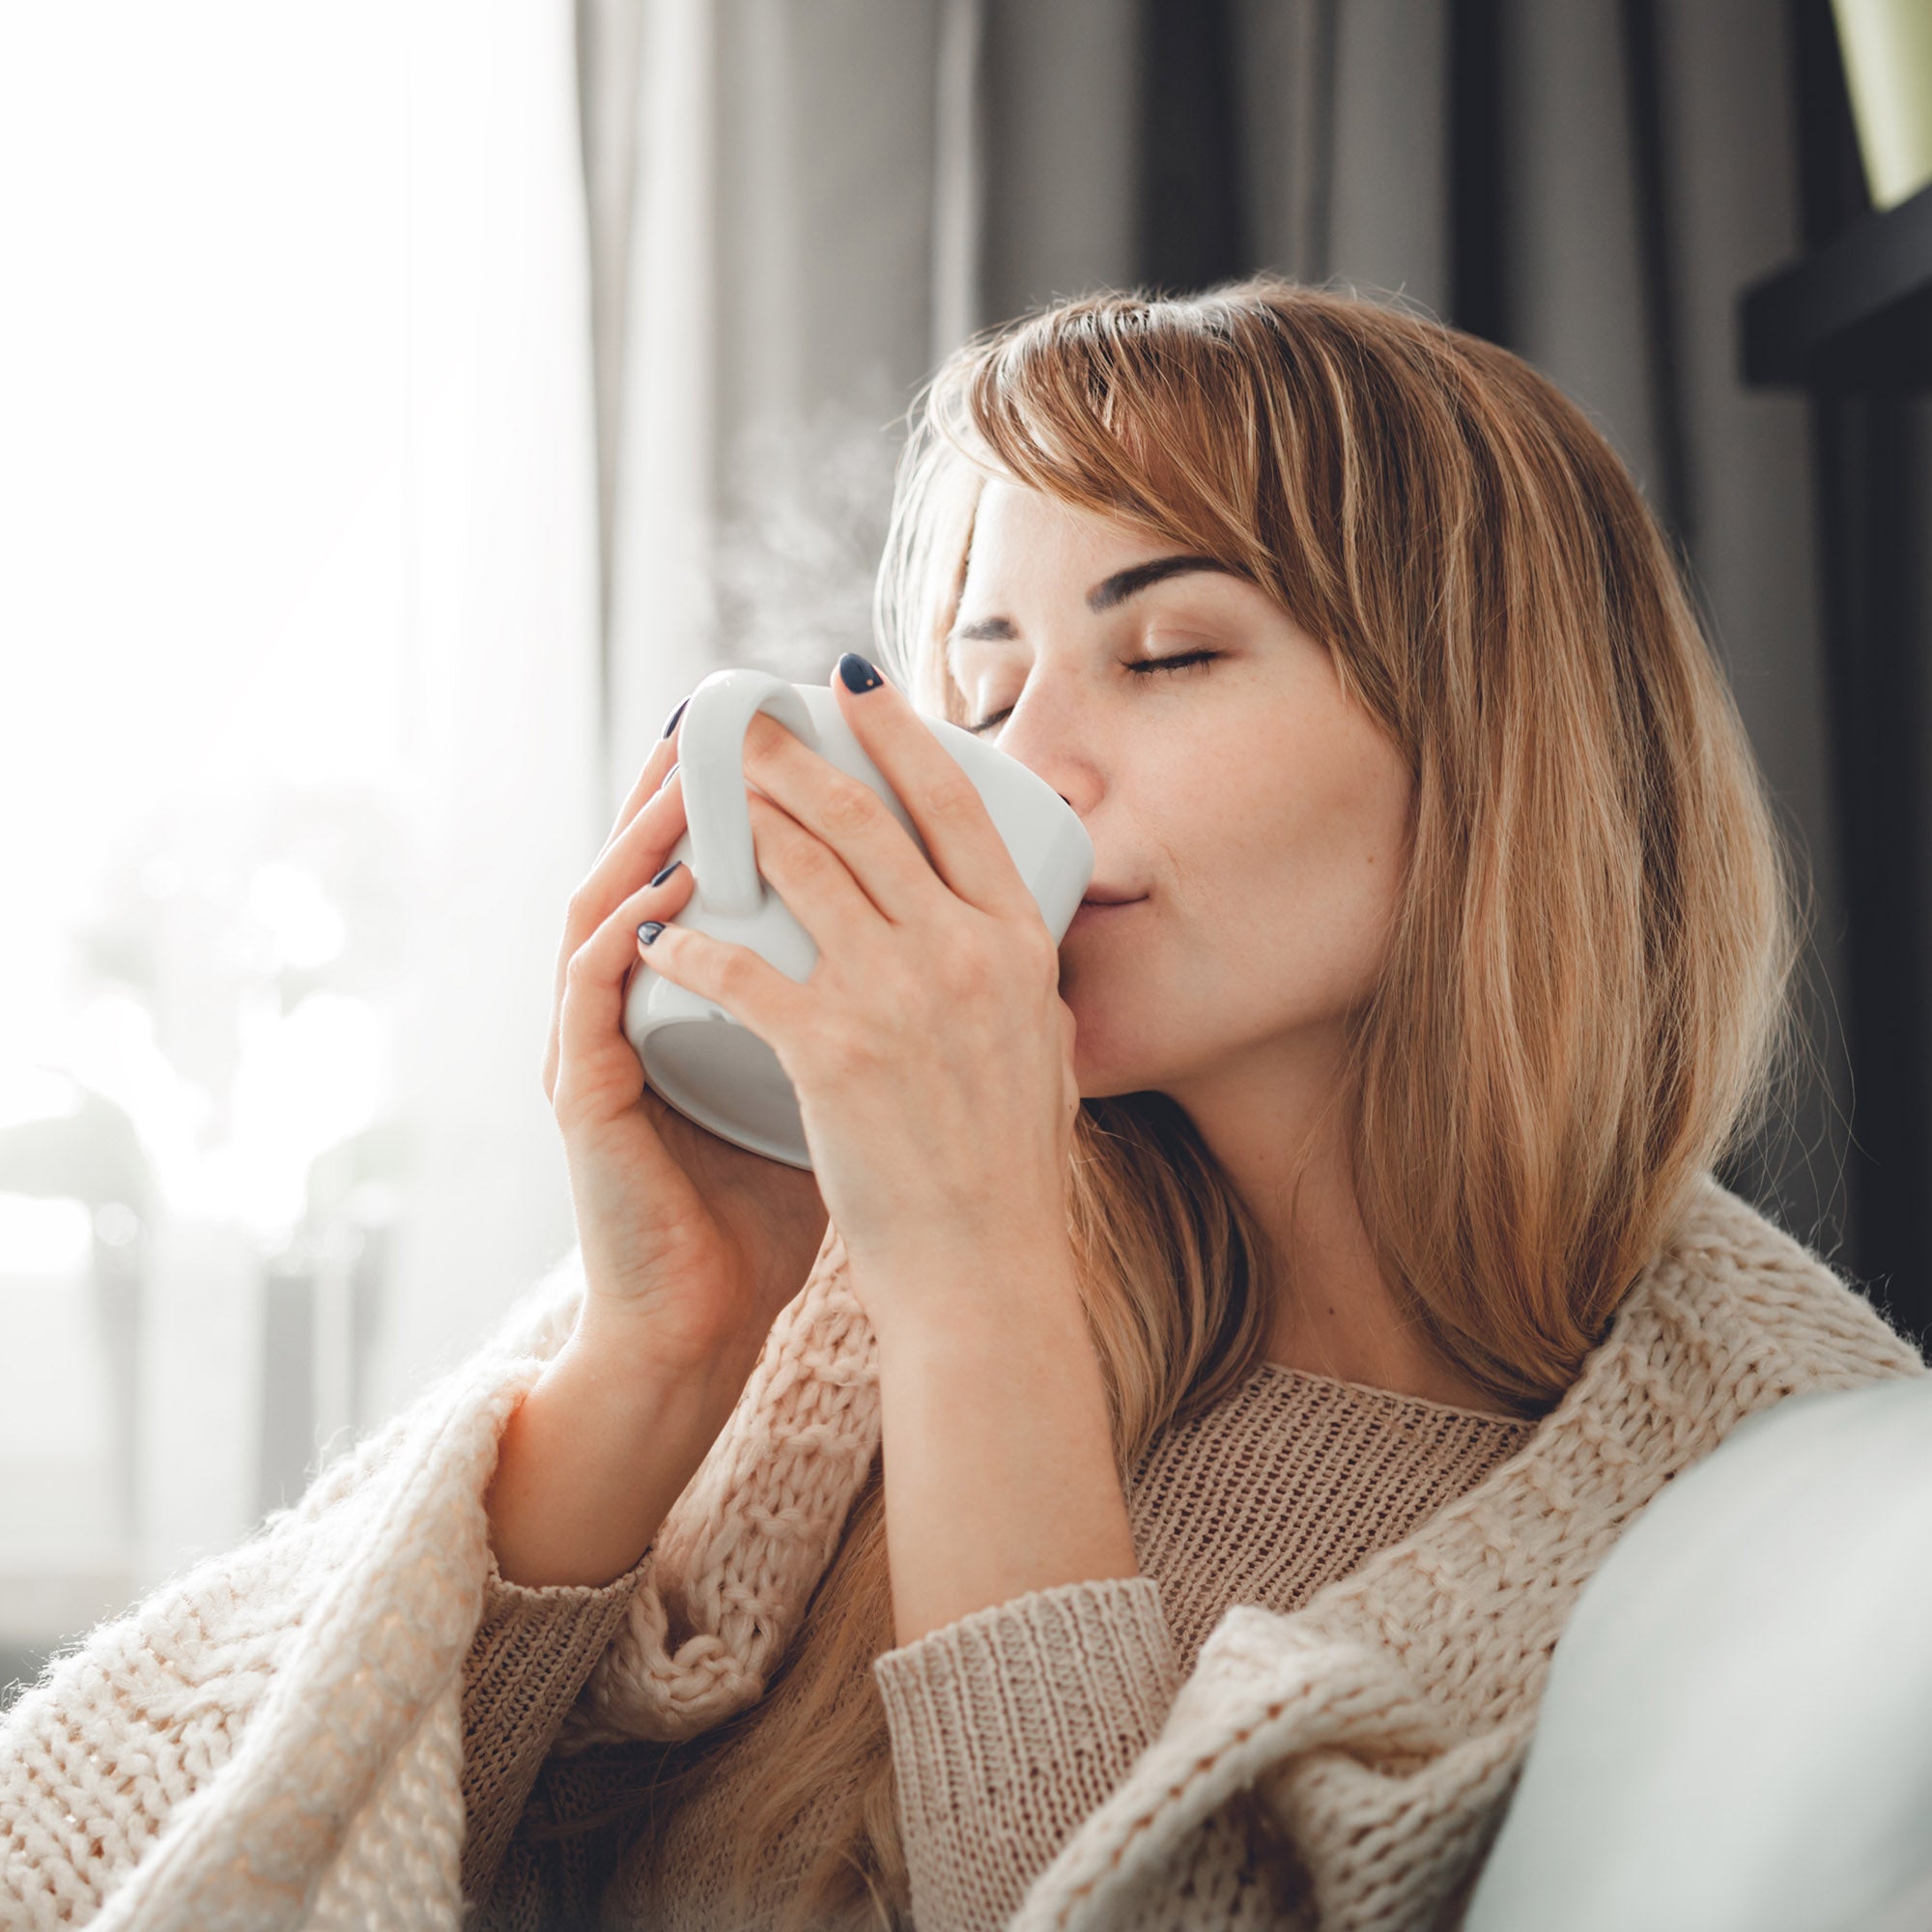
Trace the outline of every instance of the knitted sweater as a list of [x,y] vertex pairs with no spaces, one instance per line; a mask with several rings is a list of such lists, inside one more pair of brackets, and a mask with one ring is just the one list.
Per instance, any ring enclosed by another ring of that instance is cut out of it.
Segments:
[[[1568,1391],[1520,1446],[1461,1495],[1288,1614],[1239,1604],[1213,1626],[1151,1741],[1031,1883],[1012,1932],[1187,1923],[1405,1928],[1445,1923],[1466,1894],[1521,1762],[1550,1654],[1580,1590],[1632,1516],[1747,1416],[1791,1394],[1925,1373],[1918,1351],[1816,1257],[1706,1175]],[[570,1329],[582,1274],[573,1252],[494,1341],[339,1461],[248,1542],[171,1581],[54,1663],[0,1722],[0,1924],[210,1932],[284,1926],[456,1928],[462,1915],[464,1670],[482,1614],[490,1557],[483,1502],[503,1423]],[[779,1319],[734,1413],[667,1521],[553,1748],[692,1735],[754,1699],[792,1636],[878,1440],[875,1352],[832,1235],[805,1290]],[[1224,1834],[1230,1803],[1249,1789],[1287,1847],[1291,1894],[1249,1884]]]
[[[1154,1438],[1126,1487],[1140,1576],[1042,1589],[975,1613],[879,1657],[847,1694],[884,1698],[918,1932],[988,1932],[1007,1923],[1034,1878],[1149,1745],[1208,1634],[1235,1602],[1292,1614],[1320,1587],[1429,1519],[1523,1443],[1534,1425],[1263,1363],[1220,1404]],[[541,1828],[559,1817],[585,1818],[646,1785],[669,1746],[636,1744],[545,1761],[546,1753],[596,1656],[614,1632],[636,1582],[627,1577],[600,1589],[510,1585],[492,1568],[481,1623],[465,1666],[466,1892],[486,1902],[477,1925],[499,1932],[598,1923],[666,1932],[746,1932],[774,1924],[851,1791],[826,1788],[781,1844],[760,1858],[756,1894],[741,1916],[724,1903],[743,1795],[762,1765],[756,1733],[733,1739],[713,1776],[668,1819],[658,1866],[611,1831],[546,1838]]]

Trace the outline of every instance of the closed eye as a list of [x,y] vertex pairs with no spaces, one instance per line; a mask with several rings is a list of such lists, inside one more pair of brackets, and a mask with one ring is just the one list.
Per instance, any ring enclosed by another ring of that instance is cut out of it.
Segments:
[[[1176,670],[1213,661],[1226,654],[1210,650],[1195,650],[1167,657],[1131,660],[1123,668],[1137,675],[1159,670]],[[986,731],[1001,723],[1011,713],[1010,705],[962,728],[977,734]]]

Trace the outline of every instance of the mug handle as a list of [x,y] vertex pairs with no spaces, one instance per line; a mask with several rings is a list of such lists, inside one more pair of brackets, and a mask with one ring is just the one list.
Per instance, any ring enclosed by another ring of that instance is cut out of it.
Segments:
[[710,673],[692,691],[679,726],[679,766],[692,848],[696,898],[706,913],[726,917],[750,917],[764,904],[765,887],[757,871],[743,768],[743,743],[752,718],[763,710],[811,749],[819,749],[819,734],[803,696],[795,685],[770,672],[734,667]]

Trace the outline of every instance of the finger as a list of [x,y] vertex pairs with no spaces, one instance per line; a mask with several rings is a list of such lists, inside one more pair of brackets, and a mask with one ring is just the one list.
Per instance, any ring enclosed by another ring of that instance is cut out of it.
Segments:
[[[1007,917],[1037,916],[1037,907],[972,779],[905,697],[863,658],[848,652],[831,681],[841,713],[915,825],[938,874],[958,897],[992,915]],[[879,681],[856,692],[846,681],[847,673]]]
[[558,1010],[560,1061],[554,1098],[560,1126],[569,1131],[587,1110],[601,1110],[606,1117],[635,1103],[643,1087],[641,1064],[622,1029],[623,1008],[638,956],[637,927],[644,921],[668,921],[689,901],[695,883],[689,867],[680,866],[668,878],[627,895],[572,953],[568,961]]
[[644,879],[656,875],[687,826],[681,779],[674,765],[662,773],[660,786],[607,846],[570,901],[554,974],[553,1014],[544,1065],[545,1097],[553,1097],[560,1048],[558,1027],[568,966],[577,951]]
[[715,1004],[772,1048],[783,1062],[793,1041],[800,1037],[813,1000],[803,985],[777,970],[752,949],[722,940],[692,927],[665,922],[654,933],[647,923],[635,934],[637,955],[667,980]]
[[947,897],[944,881],[919,848],[917,841],[872,788],[812,750],[765,713],[752,719],[745,744],[746,777],[833,852],[880,914],[894,923],[908,923],[932,916]]
[[647,757],[600,851],[607,851],[645,804],[656,794],[667,775],[678,761],[678,739],[676,734],[688,698],[680,701],[668,719],[659,742]]
[[644,877],[658,870],[688,825],[680,766],[672,765],[664,774],[659,788],[605,847],[578,890],[576,898],[588,915],[583,921],[583,937]]
[[869,927],[883,929],[888,922],[859,886],[842,859],[818,838],[763,796],[747,792],[757,868],[823,954],[836,947],[848,952]]

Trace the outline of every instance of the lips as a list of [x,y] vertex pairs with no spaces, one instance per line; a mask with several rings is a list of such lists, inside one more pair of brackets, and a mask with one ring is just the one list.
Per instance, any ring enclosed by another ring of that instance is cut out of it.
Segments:
[[1145,902],[1145,895],[1140,897],[1109,900],[1085,899],[1076,909],[1070,923],[1069,930],[1079,930],[1096,923],[1107,924]]

